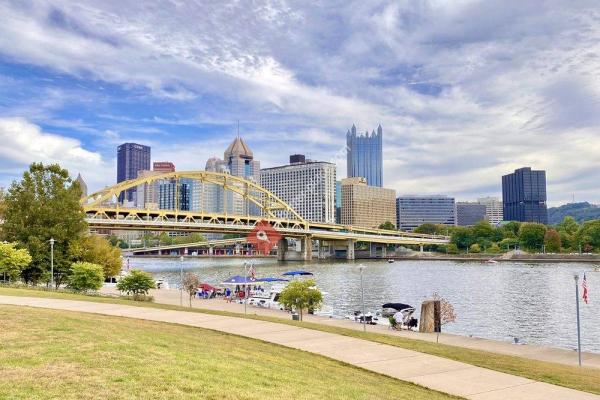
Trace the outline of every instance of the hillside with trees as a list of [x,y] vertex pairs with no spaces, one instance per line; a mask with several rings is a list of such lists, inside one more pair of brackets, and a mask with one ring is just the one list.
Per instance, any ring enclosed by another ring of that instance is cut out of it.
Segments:
[[573,218],[576,222],[581,223],[587,221],[600,219],[600,206],[588,203],[589,202],[582,202],[578,203],[573,203],[567,204],[557,207],[548,208],[548,223],[551,225],[559,224],[565,217],[569,216]]

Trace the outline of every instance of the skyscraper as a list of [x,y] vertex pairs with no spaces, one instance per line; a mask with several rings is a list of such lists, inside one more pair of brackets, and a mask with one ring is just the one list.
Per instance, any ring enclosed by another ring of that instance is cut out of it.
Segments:
[[495,225],[499,224],[503,219],[503,208],[502,201],[495,197],[484,197],[478,199],[478,203],[486,206],[486,218],[490,224]]
[[80,173],[79,173],[76,179],[76,180],[79,184],[82,194],[82,198],[87,197],[88,191],[88,190],[87,186]]
[[[135,143],[125,143],[117,147],[117,183],[128,180],[137,178],[139,170],[150,170],[151,150],[149,146],[142,145]],[[125,201],[132,202],[136,202],[136,188],[131,188],[119,196],[119,201],[121,202]]]
[[357,135],[356,128],[354,124],[351,129],[347,131],[347,177],[361,177],[366,178],[368,185],[382,187],[383,183],[382,170],[383,170],[382,161],[382,128],[380,124],[375,133],[374,129],[370,136],[367,130],[364,135]]
[[470,202],[457,202],[456,205],[456,221],[458,226],[473,226],[479,222],[487,220],[486,215],[486,205],[478,203]]
[[[238,135],[229,146],[224,153],[224,161],[231,175],[247,179],[256,183],[260,182],[260,162],[253,159],[253,153],[239,135]],[[226,192],[228,208],[233,215],[259,215],[260,211],[256,205],[248,202],[244,201],[243,196],[239,194],[228,191]]]
[[[303,155],[292,155],[290,159],[290,165],[261,169],[260,174],[261,186],[270,191],[287,203],[302,217],[308,221],[331,223],[335,222],[335,190],[336,168],[334,163],[306,160]],[[286,218],[292,217],[286,211],[276,213],[279,217]]]
[[365,178],[361,177],[344,178],[341,182],[341,195],[342,199],[341,212],[341,224],[358,226],[363,227],[376,228],[380,225],[388,221],[394,224],[396,220],[395,197],[396,195],[395,190],[391,189],[376,187],[367,185]]
[[533,170],[529,167],[524,167],[502,177],[503,207],[504,221],[536,222],[546,224],[548,220],[546,201],[546,175],[544,170]]

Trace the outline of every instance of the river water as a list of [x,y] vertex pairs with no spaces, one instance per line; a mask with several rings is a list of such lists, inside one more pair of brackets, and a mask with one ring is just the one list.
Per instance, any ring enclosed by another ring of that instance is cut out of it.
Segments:
[[[574,274],[586,272],[590,297],[589,305],[581,302],[582,350],[600,353],[600,272],[593,272],[594,266],[590,264],[569,263],[535,264],[504,262],[493,264],[474,262],[430,261],[398,261],[389,264],[385,260],[300,262],[279,263],[271,259],[256,259],[255,263],[258,277],[272,276],[281,277],[282,272],[299,269],[313,272],[319,288],[326,292],[324,303],[332,307],[337,318],[361,309],[360,296],[360,263],[364,263],[364,284],[366,309],[372,311],[379,310],[384,302],[399,302],[411,304],[419,310],[421,302],[435,292],[451,301],[457,315],[457,322],[443,326],[443,331],[461,335],[508,341],[518,338],[520,342],[572,349],[577,348]],[[186,259],[183,263],[184,272],[197,272],[203,281],[216,285],[230,275],[243,275],[243,260],[220,258]],[[129,265],[151,272],[156,278],[165,278],[174,287],[178,287],[180,260],[174,259],[132,258]]]

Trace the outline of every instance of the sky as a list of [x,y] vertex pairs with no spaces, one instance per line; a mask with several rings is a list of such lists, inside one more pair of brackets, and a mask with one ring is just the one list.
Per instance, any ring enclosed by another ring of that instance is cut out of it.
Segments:
[[488,195],[501,196],[501,176],[523,166],[547,170],[549,205],[558,205],[576,200],[600,203],[600,6],[597,1],[467,1],[463,0],[329,1],[242,0],[238,1],[35,1],[0,1],[0,186],[8,187],[32,161],[58,162],[74,176],[81,173],[91,191],[116,183],[116,146],[123,142],[136,142],[152,146],[152,161],[174,161],[178,170],[201,170],[210,156],[220,156],[239,130],[263,168],[286,164],[290,153],[302,153],[312,159],[337,163],[339,179],[346,176],[345,133],[354,123],[360,132],[383,126],[384,186],[395,189],[398,194],[447,194],[464,201]]

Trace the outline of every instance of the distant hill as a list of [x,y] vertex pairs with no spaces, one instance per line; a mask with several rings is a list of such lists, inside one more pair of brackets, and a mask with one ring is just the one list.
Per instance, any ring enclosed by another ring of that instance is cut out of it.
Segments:
[[548,222],[551,226],[559,223],[567,216],[571,216],[579,223],[589,220],[600,219],[600,206],[591,204],[587,202],[582,202],[578,203],[573,203],[567,204],[557,207],[548,208]]

